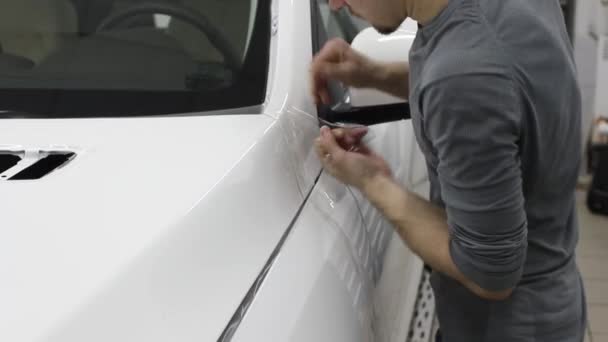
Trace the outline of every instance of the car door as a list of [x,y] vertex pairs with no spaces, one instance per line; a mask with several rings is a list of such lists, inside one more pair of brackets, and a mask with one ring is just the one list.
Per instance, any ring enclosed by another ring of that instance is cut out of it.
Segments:
[[[282,107],[287,109],[278,116],[286,135],[286,143],[296,147],[294,170],[301,173],[305,170],[317,170],[315,181],[309,181],[309,177],[301,177],[300,187],[305,197],[303,206],[292,224],[276,257],[266,271],[263,282],[256,284],[248,306],[239,320],[231,341],[315,341],[348,342],[357,341],[406,342],[413,314],[417,291],[422,275],[422,264],[405,245],[387,222],[356,190],[345,186],[321,170],[309,136],[318,136],[318,127],[309,119],[318,113],[296,110],[295,104],[303,99],[288,98]],[[279,32],[289,32],[283,25],[310,25],[312,52],[316,53],[328,37],[338,36],[350,40],[344,29],[329,10],[326,0],[311,0],[305,7],[302,1],[281,3],[281,8],[288,9],[294,13],[279,12]],[[410,136],[402,132],[405,122],[373,126],[371,145],[385,153],[404,180],[409,162],[408,156]],[[312,54],[298,68],[306,74]],[[310,22],[303,23],[300,18],[309,13]]]
[[[422,271],[422,261],[409,250],[387,220],[362,195],[359,191],[350,189],[363,219],[365,240],[369,242],[372,266],[372,295],[374,322],[376,328],[374,337],[376,341],[405,341],[410,332],[410,322],[413,318],[415,301],[419,283],[417,274]],[[425,196],[426,170],[424,160],[416,142],[411,120],[400,120],[392,122],[373,125],[369,127],[369,138],[365,141],[372,149],[384,157],[390,165],[397,180],[403,185]],[[351,33],[355,27],[357,33],[366,26],[343,10],[336,12],[330,11],[326,0],[316,0],[319,12],[317,21],[324,25],[318,28],[317,42],[312,45],[318,50],[323,46],[323,39],[341,38],[350,43],[356,38]],[[403,61],[407,60],[408,55],[403,55]],[[313,24],[315,10],[313,6]],[[334,89],[341,86],[333,85]]]

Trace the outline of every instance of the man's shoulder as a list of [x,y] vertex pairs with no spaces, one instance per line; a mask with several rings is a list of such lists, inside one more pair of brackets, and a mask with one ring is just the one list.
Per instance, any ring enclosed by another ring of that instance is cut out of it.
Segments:
[[424,60],[418,63],[422,68],[419,80],[421,84],[431,84],[446,78],[458,77],[462,75],[477,74],[489,74],[508,75],[512,73],[514,61],[512,51],[498,36],[494,26],[485,19],[485,14],[480,11],[463,8],[455,13],[448,21],[443,29],[436,32],[425,45]]
[[482,50],[472,51],[458,50],[460,51],[451,51],[445,54],[430,58],[420,76],[418,87],[421,94],[431,88],[446,88],[450,91],[461,92],[473,92],[488,87],[494,86],[498,83],[502,84],[507,83],[514,84],[513,70],[511,65],[502,58],[496,57],[494,53]]
[[472,76],[476,76],[483,79],[485,75],[489,78],[499,78],[512,79],[513,68],[509,60],[492,46],[487,44],[471,49],[441,49],[430,55],[424,66],[420,79],[420,87],[425,88],[429,86],[436,86],[448,80],[468,79]]

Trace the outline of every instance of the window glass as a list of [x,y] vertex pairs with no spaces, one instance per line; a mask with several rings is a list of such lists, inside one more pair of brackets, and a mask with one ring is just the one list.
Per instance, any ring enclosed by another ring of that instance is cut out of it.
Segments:
[[122,116],[167,114],[204,111],[249,106],[263,103],[269,50],[270,0],[44,0],[5,0],[0,3],[0,112],[0,117],[16,112],[39,117],[84,116]]
[[369,26],[366,22],[351,15],[346,6],[338,11],[331,11],[328,0],[314,0],[317,4],[320,17],[319,19],[326,33],[328,39],[337,38],[341,38],[350,43],[360,31]]

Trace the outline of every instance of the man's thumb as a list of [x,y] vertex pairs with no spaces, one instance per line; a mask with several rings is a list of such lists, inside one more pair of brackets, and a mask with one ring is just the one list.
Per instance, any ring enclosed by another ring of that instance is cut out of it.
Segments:
[[326,151],[336,157],[345,151],[337,142],[334,136],[329,127],[323,126],[321,129],[321,137],[323,146]]
[[368,133],[369,129],[369,128],[365,126],[360,126],[362,127],[356,127],[349,129],[347,134],[355,141],[359,141],[360,140]]

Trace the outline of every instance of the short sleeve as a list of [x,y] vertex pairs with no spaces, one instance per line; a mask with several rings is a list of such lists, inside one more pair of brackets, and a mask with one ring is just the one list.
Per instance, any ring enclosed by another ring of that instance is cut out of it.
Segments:
[[438,161],[437,172],[441,190],[441,195],[446,207],[451,238],[450,253],[457,267],[468,278],[484,289],[498,291],[514,287],[521,279],[527,246],[527,225],[522,187],[522,173],[520,165],[519,142],[522,105],[512,81],[507,75],[483,74],[454,76],[434,83],[425,88],[421,95],[424,134],[431,144]]

